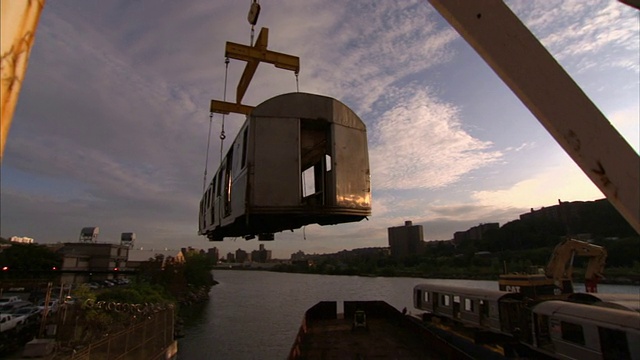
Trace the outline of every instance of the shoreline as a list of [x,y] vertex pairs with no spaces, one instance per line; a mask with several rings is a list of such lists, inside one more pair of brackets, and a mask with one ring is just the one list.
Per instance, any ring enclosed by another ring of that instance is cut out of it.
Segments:
[[[286,271],[274,269],[243,267],[216,267],[212,270],[221,270],[226,271],[230,270],[253,271],[264,271],[288,273],[307,274],[338,276],[349,276],[372,277],[394,278],[398,277],[430,279],[445,279],[468,280],[482,280],[497,281],[500,275],[466,275],[435,273],[437,274],[426,274],[411,272],[396,273],[395,275],[362,273],[356,274],[344,274],[297,271]],[[616,285],[625,285],[640,286],[640,275],[628,274],[630,275],[618,275],[605,278],[600,281],[599,284]],[[581,283],[583,282],[573,280],[574,283]]]

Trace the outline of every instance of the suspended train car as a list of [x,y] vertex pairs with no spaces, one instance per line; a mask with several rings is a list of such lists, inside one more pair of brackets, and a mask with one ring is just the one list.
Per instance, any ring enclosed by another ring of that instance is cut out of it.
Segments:
[[303,93],[291,93],[274,97],[255,107],[243,125],[200,201],[199,234],[207,236],[211,241],[220,241],[227,237],[242,237],[249,239],[257,236],[262,240],[273,240],[273,233],[296,229],[309,224],[327,225],[360,221],[371,214],[371,191],[366,129],[365,125],[353,111],[339,101],[328,97]]

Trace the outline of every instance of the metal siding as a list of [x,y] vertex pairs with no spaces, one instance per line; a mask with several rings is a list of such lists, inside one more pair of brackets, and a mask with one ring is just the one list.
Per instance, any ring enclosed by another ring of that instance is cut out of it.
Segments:
[[245,214],[245,201],[246,191],[247,173],[248,172],[244,171],[232,181],[231,213],[230,217],[234,219],[240,216]]
[[250,191],[252,199],[251,206],[271,207],[288,206],[299,206],[301,194],[301,177],[299,159],[299,120],[295,118],[277,118],[261,117],[252,119],[255,131],[251,134],[254,146],[252,152],[254,160],[252,164],[253,168],[252,184]]
[[334,145],[332,170],[335,177],[335,187],[336,205],[349,208],[367,208],[371,206],[370,182],[369,178],[368,157],[366,135],[364,131],[348,128],[334,124],[332,128]]

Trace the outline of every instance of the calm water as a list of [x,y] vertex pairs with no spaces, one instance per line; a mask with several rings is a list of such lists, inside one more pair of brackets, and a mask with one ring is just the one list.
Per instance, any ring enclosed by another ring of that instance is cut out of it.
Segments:
[[[185,323],[185,337],[179,340],[178,360],[218,359],[286,359],[305,312],[308,308],[323,300],[384,300],[398,309],[406,308],[412,312],[412,290],[415,285],[426,281],[425,279],[314,275],[266,272],[262,271],[215,271],[214,278],[221,283],[212,288],[210,302],[192,308],[192,315]],[[447,280],[428,280],[432,282],[461,286],[492,289],[498,289],[497,281]],[[598,285],[601,293],[640,293],[640,286]],[[577,291],[583,289],[583,284],[574,284]]]

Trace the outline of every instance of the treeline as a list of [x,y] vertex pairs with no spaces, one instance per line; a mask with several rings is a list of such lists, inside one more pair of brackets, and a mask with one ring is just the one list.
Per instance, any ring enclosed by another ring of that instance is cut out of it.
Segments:
[[[462,240],[455,244],[449,241],[436,241],[428,242],[423,254],[398,259],[388,255],[382,250],[364,255],[340,256],[333,254],[314,257],[309,267],[305,264],[281,265],[273,270],[278,271],[346,275],[409,276],[460,278],[495,279],[504,272],[526,272],[533,266],[545,266],[556,245],[569,234],[588,234],[592,242],[605,248],[608,253],[605,275],[609,274],[613,277],[625,277],[640,281],[640,237],[607,200],[586,203],[565,222],[542,219],[515,220],[495,229],[485,232],[482,239]],[[574,263],[576,269],[574,278],[578,280],[587,259],[576,257]]]

